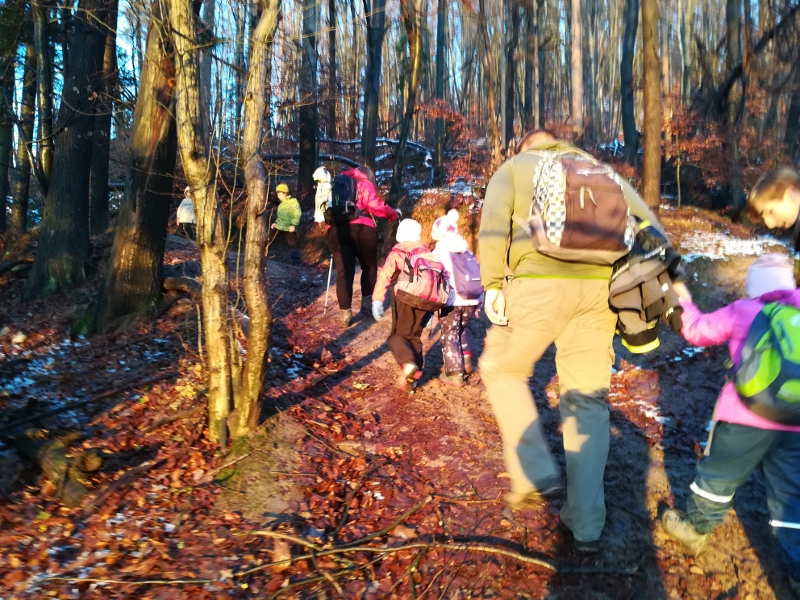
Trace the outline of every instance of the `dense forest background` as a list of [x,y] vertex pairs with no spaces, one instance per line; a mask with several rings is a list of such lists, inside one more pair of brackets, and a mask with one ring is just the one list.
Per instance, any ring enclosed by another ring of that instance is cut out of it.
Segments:
[[[157,312],[164,284],[163,261],[167,226],[184,184],[191,188],[197,215],[197,242],[202,264],[202,311],[208,355],[211,439],[222,441],[255,428],[266,366],[271,318],[265,272],[272,188],[279,179],[291,183],[304,207],[311,207],[313,170],[323,161],[335,173],[342,166],[363,164],[377,170],[390,204],[412,208],[404,180],[417,169],[430,169],[429,185],[469,185],[480,197],[483,182],[526,130],[543,126],[608,160],[639,186],[646,201],[657,210],[664,194],[728,210],[735,221],[741,215],[747,189],[765,169],[794,161],[800,136],[800,63],[797,59],[800,4],[790,0],[647,0],[544,0],[492,2],[407,0],[336,1],[124,0],[7,1],[0,5],[0,195],[0,228],[22,233],[36,224],[35,259],[27,276],[26,298],[42,298],[83,283],[92,269],[90,236],[108,231],[112,216],[114,241],[98,295],[80,327],[87,332],[106,330],[123,317]],[[247,360],[240,358],[232,341],[243,314],[247,319]],[[233,267],[226,261],[232,249],[243,259]]]

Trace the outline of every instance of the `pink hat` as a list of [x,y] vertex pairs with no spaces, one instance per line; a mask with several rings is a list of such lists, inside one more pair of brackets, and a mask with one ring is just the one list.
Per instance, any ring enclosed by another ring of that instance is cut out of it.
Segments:
[[794,266],[787,255],[775,253],[771,253],[762,256],[755,260],[747,270],[745,287],[747,298],[754,299],[770,292],[780,290],[792,290],[796,289]]
[[431,236],[434,241],[439,241],[451,235],[458,235],[458,224],[459,214],[457,210],[451,209],[446,215],[437,219],[432,226]]

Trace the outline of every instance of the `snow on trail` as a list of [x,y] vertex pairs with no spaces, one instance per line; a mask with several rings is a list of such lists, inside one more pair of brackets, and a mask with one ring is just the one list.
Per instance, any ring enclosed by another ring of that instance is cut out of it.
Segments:
[[734,256],[756,256],[769,252],[771,248],[778,247],[788,248],[788,244],[784,241],[769,235],[763,235],[749,239],[742,239],[733,236],[729,233],[721,231],[691,233],[681,239],[681,249],[684,262],[689,263],[698,258],[706,258],[710,260],[718,260]]

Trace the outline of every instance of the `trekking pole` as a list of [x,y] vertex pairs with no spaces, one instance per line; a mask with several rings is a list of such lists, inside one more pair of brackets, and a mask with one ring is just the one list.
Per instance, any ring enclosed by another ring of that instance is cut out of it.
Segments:
[[331,258],[329,264],[329,270],[327,282],[326,292],[325,299],[324,314],[326,314],[328,305],[328,298],[330,286],[332,272],[333,258],[331,254]]

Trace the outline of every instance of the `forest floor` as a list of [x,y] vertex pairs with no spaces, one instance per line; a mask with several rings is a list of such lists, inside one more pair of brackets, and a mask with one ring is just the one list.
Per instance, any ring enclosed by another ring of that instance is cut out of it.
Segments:
[[[736,496],[735,508],[716,532],[707,553],[694,559],[664,535],[656,521],[659,503],[681,504],[703,449],[714,401],[724,379],[725,348],[696,350],[671,333],[663,333],[661,348],[645,356],[632,356],[619,345],[610,394],[612,444],[605,477],[608,516],[599,556],[576,555],[558,516],[558,501],[538,510],[511,512],[502,501],[508,489],[499,436],[478,372],[462,390],[445,389],[436,379],[442,366],[438,329],[425,331],[425,377],[413,396],[393,388],[397,368],[385,344],[391,321],[361,317],[346,330],[339,325],[334,291],[324,312],[327,265],[291,267],[278,249],[268,268],[275,323],[262,427],[251,439],[224,453],[205,440],[203,412],[185,412],[204,405],[202,357],[197,344],[197,305],[185,297],[154,322],[86,339],[69,334],[95,295],[98,277],[71,293],[28,304],[19,300],[25,281],[11,273],[0,277],[0,328],[9,327],[0,339],[0,416],[27,406],[36,414],[116,388],[116,396],[38,423],[54,432],[83,431],[72,452],[95,448],[107,457],[104,466],[87,480],[92,494],[81,509],[61,506],[55,485],[29,472],[10,448],[0,446],[0,598],[312,598],[378,598],[785,599],[790,593],[772,548],[760,477],[753,477]],[[714,214],[690,209],[661,211],[676,246],[689,257],[690,287],[704,310],[718,307],[740,294],[746,268],[754,255],[780,242],[763,238]],[[553,348],[539,364],[531,383],[553,451],[563,466]],[[195,247],[170,237],[166,261],[168,275],[200,275]],[[488,322],[484,318],[470,325],[478,354]],[[108,252],[108,240],[95,240],[96,261]]]

